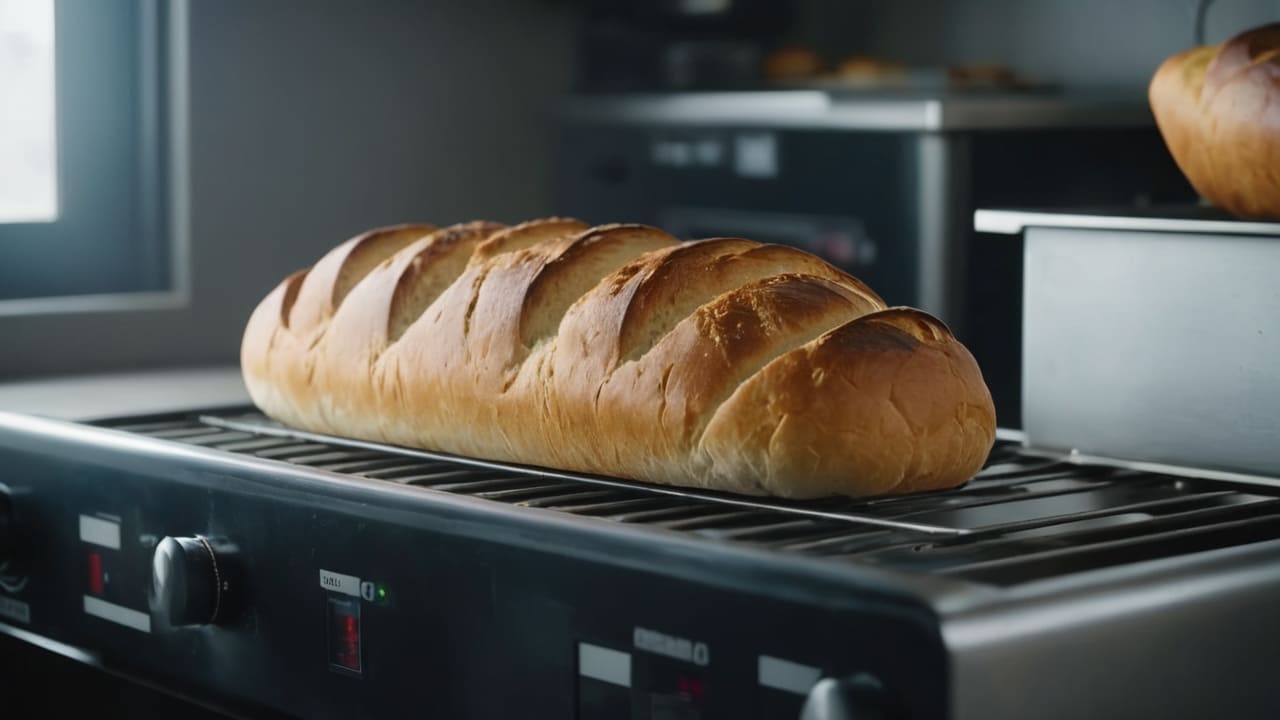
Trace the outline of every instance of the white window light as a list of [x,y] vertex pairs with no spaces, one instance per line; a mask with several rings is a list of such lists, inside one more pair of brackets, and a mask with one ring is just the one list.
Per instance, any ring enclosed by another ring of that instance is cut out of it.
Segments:
[[56,113],[55,107],[54,0],[0,0],[0,119],[0,223],[53,222],[58,216]]

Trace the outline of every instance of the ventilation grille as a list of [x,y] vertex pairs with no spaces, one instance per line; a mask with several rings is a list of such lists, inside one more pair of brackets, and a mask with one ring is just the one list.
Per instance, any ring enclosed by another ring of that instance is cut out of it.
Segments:
[[256,413],[239,411],[219,414],[189,414],[111,421],[100,424],[122,431],[317,469],[521,506],[678,531],[718,541],[750,544],[768,549],[1007,585],[1080,571],[1278,538],[1280,529],[1280,490],[1267,486],[1100,467],[1085,467],[1022,454],[1015,443],[997,442],[983,471],[961,489],[856,500],[840,498],[806,501],[749,498],[479,461],[296,431],[277,424]]

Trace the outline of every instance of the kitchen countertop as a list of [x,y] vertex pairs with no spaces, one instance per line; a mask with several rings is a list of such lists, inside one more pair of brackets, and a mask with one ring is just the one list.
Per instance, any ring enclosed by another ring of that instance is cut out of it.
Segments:
[[114,416],[133,415],[250,403],[237,366],[218,367],[169,369],[48,378],[36,378],[0,383],[0,410],[68,420],[88,420]]

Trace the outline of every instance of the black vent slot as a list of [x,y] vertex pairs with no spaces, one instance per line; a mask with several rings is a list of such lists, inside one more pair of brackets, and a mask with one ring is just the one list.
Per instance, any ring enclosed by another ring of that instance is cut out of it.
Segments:
[[712,541],[746,544],[778,551],[1000,584],[1014,584],[1076,572],[1280,538],[1280,492],[1274,485],[1181,477],[1098,466],[1085,467],[1027,455],[1014,443],[998,441],[983,471],[965,486],[954,490],[855,500],[836,498],[808,501],[750,498],[481,461],[302,432],[283,427],[252,411],[235,414],[189,414],[101,423],[117,430],[345,475],[451,493],[543,511],[552,511],[696,535]]

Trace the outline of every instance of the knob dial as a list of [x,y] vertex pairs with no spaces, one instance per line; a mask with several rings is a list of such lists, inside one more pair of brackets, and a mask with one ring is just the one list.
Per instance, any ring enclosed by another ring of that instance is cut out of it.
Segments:
[[800,716],[801,720],[883,720],[887,716],[883,690],[878,680],[872,676],[861,673],[848,678],[824,678],[814,685],[807,697]]
[[202,536],[166,537],[157,544],[153,555],[151,588],[149,602],[153,615],[162,626],[174,627],[208,625],[226,621],[233,616],[239,589],[235,550],[228,543]]

